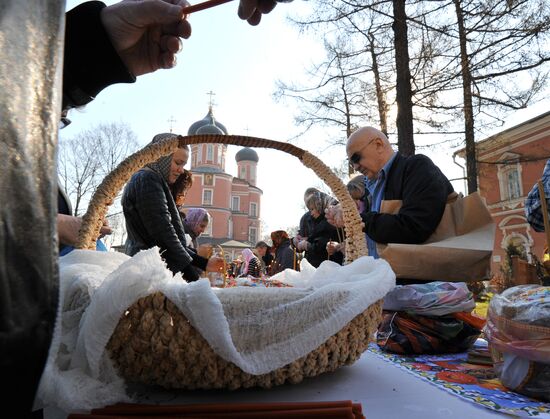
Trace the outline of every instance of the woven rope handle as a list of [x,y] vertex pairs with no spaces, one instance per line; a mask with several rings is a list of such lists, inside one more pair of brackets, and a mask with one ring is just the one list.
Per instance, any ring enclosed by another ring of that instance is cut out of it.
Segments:
[[342,206],[344,225],[346,236],[346,261],[350,262],[367,253],[365,238],[362,228],[362,222],[355,204],[343,182],[317,157],[302,149],[291,144],[247,136],[223,135],[207,135],[177,136],[149,145],[128,157],[106,176],[93,195],[83,219],[76,247],[80,249],[95,249],[95,241],[98,236],[109,206],[113,203],[117,195],[135,172],[162,157],[171,154],[179,147],[186,145],[208,143],[223,144],[276,149],[295,156],[307,167],[313,170],[329,187]]

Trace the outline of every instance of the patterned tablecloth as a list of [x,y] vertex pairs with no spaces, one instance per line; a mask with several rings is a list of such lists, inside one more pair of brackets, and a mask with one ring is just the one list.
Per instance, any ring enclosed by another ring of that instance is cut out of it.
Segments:
[[[474,364],[467,362],[467,353],[440,355],[400,355],[382,352],[375,343],[370,345],[369,351],[385,360],[434,385],[465,400],[499,412],[521,417],[550,418],[550,403],[546,403],[520,395],[505,388],[500,382],[492,367]],[[475,345],[483,346],[487,343],[479,338]]]

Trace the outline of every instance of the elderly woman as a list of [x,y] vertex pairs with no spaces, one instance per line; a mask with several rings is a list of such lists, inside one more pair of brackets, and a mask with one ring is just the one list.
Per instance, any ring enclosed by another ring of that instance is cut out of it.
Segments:
[[[336,228],[327,221],[325,217],[325,209],[334,204],[335,199],[328,195],[321,192],[314,192],[305,198],[305,204],[313,218],[312,229],[307,238],[302,240],[297,243],[296,247],[298,251],[305,251],[305,257],[312,266],[317,267],[325,260],[329,260],[329,256],[327,252],[327,243],[333,241],[340,241],[343,239]],[[340,251],[330,256],[330,260],[335,262],[341,264],[343,260],[343,256]]]
[[349,193],[352,198],[355,202],[359,213],[364,212],[365,208],[365,195],[366,191],[365,184],[365,176],[361,175],[357,175],[349,180],[346,186]]
[[[173,273],[181,272],[187,281],[193,281],[199,278],[197,269],[215,272],[223,268],[223,259],[216,257],[208,259],[199,256],[187,246],[184,230],[171,188],[185,172],[184,168],[189,156],[189,147],[178,148],[173,154],[161,158],[136,172],[125,187],[122,198],[122,204],[125,217],[128,236],[126,243],[126,253],[131,256],[142,250],[158,246],[168,267]],[[152,139],[153,143],[172,137],[174,134],[159,134]]]
[[207,229],[210,221],[210,215],[205,209],[201,208],[191,208],[186,211],[184,218],[182,217],[185,233],[189,235],[191,239],[192,243],[192,247],[195,249],[199,249],[197,238]]

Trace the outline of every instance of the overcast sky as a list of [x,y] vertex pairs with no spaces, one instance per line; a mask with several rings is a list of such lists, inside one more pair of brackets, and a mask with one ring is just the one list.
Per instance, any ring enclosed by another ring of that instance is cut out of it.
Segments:
[[[194,32],[189,40],[184,40],[176,68],[139,77],[135,84],[120,84],[111,86],[100,93],[94,101],[81,110],[71,110],[69,116],[73,123],[60,132],[62,137],[70,137],[101,122],[125,122],[137,134],[140,145],[145,146],[157,133],[168,132],[171,127],[174,133],[185,135],[189,126],[206,115],[210,98],[208,92],[213,90],[214,116],[227,127],[229,134],[247,135],[286,142],[301,130],[293,125],[294,107],[289,103],[274,103],[272,96],[277,80],[296,81],[304,78],[304,70],[323,55],[322,41],[299,35],[286,21],[287,12],[307,11],[310,2],[296,1],[289,4],[279,4],[271,14],[264,16],[259,26],[253,28],[238,18],[236,11],[239,4],[235,1],[207,10],[198,12],[189,18]],[[258,185],[263,191],[261,216],[268,232],[297,225],[303,211],[303,192],[308,186],[323,187],[322,181],[295,158],[277,150],[256,149],[259,155]],[[345,147],[327,147],[327,140],[336,137],[342,138],[342,133],[319,128],[309,132],[295,144],[315,154],[331,167],[340,166],[345,156]],[[420,149],[416,152],[429,155],[450,179],[462,177],[462,170],[452,161],[452,154],[457,148],[442,146],[432,150]],[[503,129],[549,110],[548,101],[511,116]],[[230,146],[226,169],[229,174],[236,175],[234,154],[241,148]],[[464,193],[464,181],[453,181],[454,188]],[[78,5],[82,1],[67,1],[67,11]],[[420,145],[431,140],[419,138],[416,143]],[[364,125],[377,125],[376,121],[365,121]]]

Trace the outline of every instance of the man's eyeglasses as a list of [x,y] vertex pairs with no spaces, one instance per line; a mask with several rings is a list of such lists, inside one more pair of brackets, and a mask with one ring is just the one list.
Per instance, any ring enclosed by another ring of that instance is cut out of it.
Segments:
[[348,160],[351,165],[358,165],[362,157],[361,152],[373,142],[373,141],[377,139],[375,138],[373,139],[372,139],[365,145],[359,150],[351,155]]

